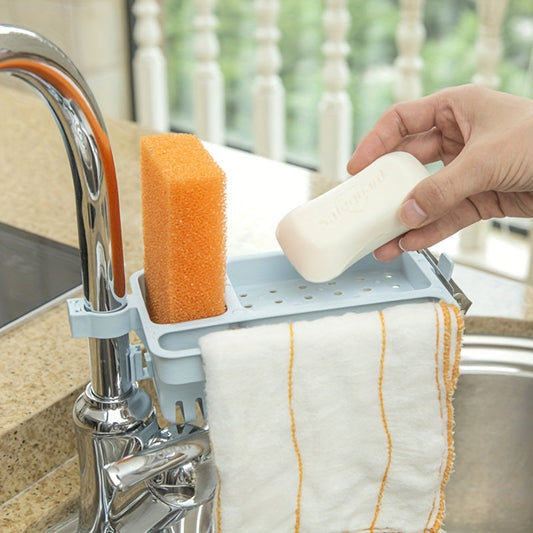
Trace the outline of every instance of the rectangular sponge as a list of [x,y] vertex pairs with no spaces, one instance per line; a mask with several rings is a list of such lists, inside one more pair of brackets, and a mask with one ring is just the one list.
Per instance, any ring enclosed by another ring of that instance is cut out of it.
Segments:
[[226,227],[225,175],[198,138],[188,134],[165,133],[146,136],[141,139],[141,167],[145,286],[147,307],[152,321],[167,324],[221,315],[225,310]]

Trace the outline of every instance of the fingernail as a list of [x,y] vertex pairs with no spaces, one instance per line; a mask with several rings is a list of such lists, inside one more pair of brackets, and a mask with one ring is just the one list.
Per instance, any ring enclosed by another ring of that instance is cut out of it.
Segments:
[[407,227],[411,228],[415,228],[423,224],[423,223],[427,218],[427,214],[422,210],[418,204],[415,199],[410,199],[405,202],[401,208],[400,213],[400,219]]
[[401,238],[398,242],[398,245],[400,249],[404,252],[406,252],[406,250],[403,245],[402,239]]

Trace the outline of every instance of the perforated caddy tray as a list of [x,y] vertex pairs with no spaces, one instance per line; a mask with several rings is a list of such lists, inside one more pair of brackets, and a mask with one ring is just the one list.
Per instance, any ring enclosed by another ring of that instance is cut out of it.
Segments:
[[237,257],[228,260],[227,269],[226,300],[227,309],[225,313],[215,317],[173,324],[156,324],[150,320],[144,301],[144,271],[137,271],[131,278],[132,293],[127,296],[128,305],[124,310],[104,315],[85,311],[82,299],[69,301],[69,312],[73,337],[113,338],[133,330],[139,335],[146,349],[144,360],[140,348],[132,349],[130,355],[131,371],[135,379],[153,378],[163,415],[170,421],[175,420],[176,404],[179,404],[187,422],[196,419],[196,402],[204,402],[204,376],[198,339],[208,333],[219,330],[253,326],[261,324],[313,319],[329,315],[375,310],[411,301],[444,301],[456,303],[458,289],[451,279],[452,263],[443,255],[437,264],[428,251],[405,253],[390,263],[381,263],[370,255],[362,259],[333,281],[322,283],[310,283],[301,278],[283,254],[276,253]]

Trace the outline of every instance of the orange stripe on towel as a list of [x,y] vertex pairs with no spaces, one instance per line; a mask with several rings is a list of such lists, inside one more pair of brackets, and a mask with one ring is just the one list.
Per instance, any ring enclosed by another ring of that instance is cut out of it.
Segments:
[[[445,488],[451,472],[454,456],[453,427],[453,411],[452,398],[455,386],[455,381],[453,376],[450,372],[450,362],[451,340],[452,324],[450,310],[452,307],[441,300],[440,305],[442,310],[444,319],[444,346],[443,350],[444,364],[444,381],[446,386],[447,434],[447,445],[448,451],[446,463],[441,483],[440,492],[440,498],[437,516],[433,525],[430,531],[435,532],[439,531],[442,525],[444,516],[445,500]],[[462,331],[462,321],[458,323],[457,340],[460,346],[460,335]],[[455,373],[455,364],[453,370]]]
[[296,432],[296,426],[293,405],[293,372],[295,352],[294,343],[294,335],[293,324],[289,323],[290,344],[289,351],[290,356],[288,374],[288,396],[289,412],[291,428],[291,437],[298,464],[299,479],[298,480],[298,488],[295,513],[295,524],[294,529],[295,533],[300,532],[301,499],[302,494],[303,472],[303,467],[301,454],[298,443]]
[[218,485],[217,495],[216,502],[216,525],[217,523],[216,532],[218,533],[222,533],[222,528],[221,505],[221,481],[219,473],[217,469]]
[[439,377],[439,363],[440,341],[440,322],[438,310],[437,306],[435,306],[436,333],[435,352],[434,356],[435,364],[435,378],[438,394],[440,416],[443,420],[442,398],[441,385]]
[[[435,305],[434,309],[435,313],[435,327],[436,331],[434,360],[435,362],[435,379],[437,390],[440,416],[441,422],[444,418],[444,415],[442,405],[442,400],[441,383],[439,377],[439,364],[440,340],[440,323],[438,307]],[[435,510],[437,499],[437,494],[435,494],[430,512],[429,513],[424,529],[424,533],[430,533],[429,524]],[[439,477],[441,477],[444,466],[444,457],[439,470]]]
[[109,217],[109,229],[111,236],[111,260],[113,271],[115,292],[119,297],[123,297],[126,291],[124,273],[124,263],[120,216],[119,209],[118,189],[115,166],[109,139],[97,116],[93,112],[84,94],[68,80],[63,72],[53,66],[36,62],[29,59],[16,58],[3,61],[0,70],[24,70],[38,76],[58,89],[65,97],[73,100],[82,110],[93,132],[97,146],[101,155],[104,172],[105,183],[110,204],[115,205],[117,209],[112,210],[108,213]]
[[456,341],[456,350],[454,362],[454,366],[452,372],[452,385],[454,390],[455,390],[460,371],[459,369],[460,365],[460,352],[462,344],[462,337],[464,330],[464,321],[462,313],[460,309],[457,306],[453,305],[451,307],[456,317],[457,326]]
[[374,533],[375,527],[377,521],[381,506],[386,483],[391,464],[392,456],[392,441],[387,421],[384,403],[383,392],[383,384],[384,368],[386,349],[386,330],[385,319],[383,314],[380,310],[379,315],[381,324],[382,340],[380,362],[380,373],[378,383],[379,398],[382,421],[387,440],[388,454],[387,464],[383,476],[376,505],[374,517],[370,527],[370,533]]

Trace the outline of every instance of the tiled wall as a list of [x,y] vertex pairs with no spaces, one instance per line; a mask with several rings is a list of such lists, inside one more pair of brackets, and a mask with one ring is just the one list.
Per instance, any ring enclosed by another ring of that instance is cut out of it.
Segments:
[[55,43],[69,55],[83,75],[94,93],[104,116],[116,118],[131,118],[131,97],[127,13],[126,0],[0,0],[0,23],[14,24],[40,33]]

